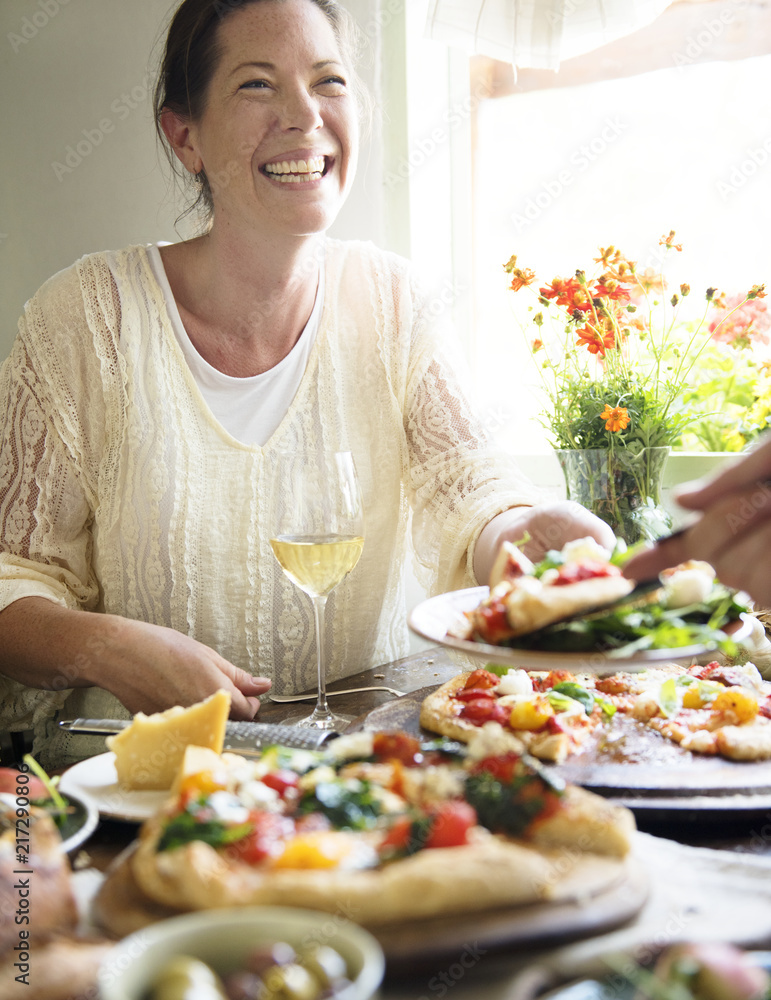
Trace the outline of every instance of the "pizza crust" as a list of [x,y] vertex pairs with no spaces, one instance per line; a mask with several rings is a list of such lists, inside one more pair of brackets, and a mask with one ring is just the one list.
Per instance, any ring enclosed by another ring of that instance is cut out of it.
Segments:
[[601,608],[628,595],[634,587],[634,582],[622,576],[598,577],[560,586],[543,585],[540,581],[530,577],[520,578],[504,598],[508,621],[513,637],[520,637],[560,621]]
[[525,845],[495,837],[478,828],[474,844],[424,851],[373,870],[267,869],[225,859],[210,846],[198,840],[175,850],[157,853],[155,849],[162,825],[158,817],[144,827],[138,848],[132,858],[132,871],[137,884],[147,897],[175,909],[192,910],[248,905],[292,905],[343,913],[356,922],[371,926],[442,915],[486,910],[496,907],[532,903],[549,899],[559,881],[555,859]]

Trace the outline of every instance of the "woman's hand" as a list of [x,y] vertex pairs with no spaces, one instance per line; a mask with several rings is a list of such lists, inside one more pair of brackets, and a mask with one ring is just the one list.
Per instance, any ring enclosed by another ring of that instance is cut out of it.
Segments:
[[661,570],[693,558],[706,561],[712,565],[721,581],[728,586],[746,591],[762,607],[771,607],[771,573],[768,568],[771,551],[771,437],[737,463],[731,465],[705,484],[695,484],[678,493],[678,502],[686,509],[702,512],[702,516],[683,533],[634,557],[624,567],[624,574],[633,579],[647,579],[655,577]]
[[503,512],[491,520],[480,533],[474,552],[474,572],[479,583],[486,583],[501,545],[504,541],[518,542],[529,535],[529,540],[522,546],[522,550],[532,561],[539,561],[549,549],[559,549],[569,541],[590,536],[611,551],[615,544],[615,536],[610,527],[582,506],[572,501],[557,501],[530,507],[517,507]]
[[231,663],[207,646],[173,629],[141,622],[106,616],[111,619],[110,628],[105,630],[105,657],[104,666],[97,656],[83,674],[93,677],[93,683],[110,691],[133,713],[140,711],[149,713],[177,705],[187,706],[203,700],[222,687],[231,694],[231,717],[240,720],[252,720],[260,707],[258,695],[265,693],[272,683],[264,677],[254,677]]
[[271,688],[269,679],[251,676],[205,645],[173,629],[111,615],[69,610],[41,597],[19,599],[0,613],[0,671],[29,686],[58,690],[77,687],[98,686],[112,693],[129,711],[151,713],[177,705],[188,706],[206,698],[222,688],[231,694],[231,717],[238,720],[252,720],[260,707],[259,696]]

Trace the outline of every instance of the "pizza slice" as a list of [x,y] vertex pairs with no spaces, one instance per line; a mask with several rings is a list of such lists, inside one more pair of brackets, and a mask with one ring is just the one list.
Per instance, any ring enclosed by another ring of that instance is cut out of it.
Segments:
[[204,768],[200,753],[165,810],[144,825],[132,863],[134,877],[145,896],[180,910],[233,905],[282,904],[340,911],[362,924],[375,925],[557,898],[577,871],[600,870],[602,879],[617,880],[635,826],[631,813],[595,795],[551,778],[501,727],[491,724],[479,730],[469,747],[448,739],[422,742],[404,733],[358,733],[336,739],[326,751],[311,752],[272,747],[254,762],[229,754],[210,756]]
[[465,613],[464,620],[448,632],[452,637],[492,645],[561,652],[614,650],[616,655],[640,650],[679,648],[700,643],[709,649],[728,648],[731,642],[721,628],[748,610],[738,597],[715,579],[714,569],[707,563],[693,560],[662,573],[660,579],[638,587],[622,575],[623,552],[610,553],[590,537],[567,543],[560,551],[551,551],[535,565],[510,543],[503,544],[492,570],[488,595],[476,607]]

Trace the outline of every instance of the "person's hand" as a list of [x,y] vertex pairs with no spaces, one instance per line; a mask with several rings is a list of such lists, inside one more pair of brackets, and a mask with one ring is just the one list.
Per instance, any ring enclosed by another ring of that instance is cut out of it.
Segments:
[[705,484],[694,484],[678,493],[678,501],[685,509],[702,512],[702,516],[683,532],[630,559],[624,567],[625,576],[639,580],[654,578],[660,571],[690,559],[701,559],[712,565],[721,581],[728,586],[746,591],[760,606],[771,607],[771,574],[768,569],[771,546],[771,437],[739,462],[731,465]]
[[260,706],[259,697],[271,687],[268,678],[254,677],[231,663],[207,646],[173,629],[111,616],[94,616],[96,624],[104,626],[92,634],[83,646],[82,677],[113,693],[129,711],[151,713],[177,705],[188,706],[209,697],[222,687],[231,694],[231,717],[238,720],[253,720]]
[[480,533],[474,552],[474,572],[479,583],[486,583],[501,545],[504,541],[518,542],[526,537],[530,539],[520,548],[531,560],[538,561],[551,549],[560,549],[569,541],[587,537],[591,537],[610,551],[615,547],[615,536],[611,528],[585,508],[572,501],[557,501],[530,507],[518,507],[505,511],[490,521]]

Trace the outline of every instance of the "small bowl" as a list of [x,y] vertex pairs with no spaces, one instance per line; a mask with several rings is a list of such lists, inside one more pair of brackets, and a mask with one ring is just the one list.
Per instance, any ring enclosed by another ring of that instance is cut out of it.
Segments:
[[340,996],[339,1000],[369,1000],[376,992],[383,978],[385,964],[382,949],[372,935],[340,914],[285,907],[235,907],[224,909],[194,912],[155,923],[123,939],[106,956],[99,969],[98,980],[101,1000],[144,1000],[154,979],[162,967],[175,955],[189,955],[209,963],[220,975],[241,968],[248,953],[256,946],[283,941],[297,948],[312,942],[328,945],[337,950],[346,961],[352,982]]

